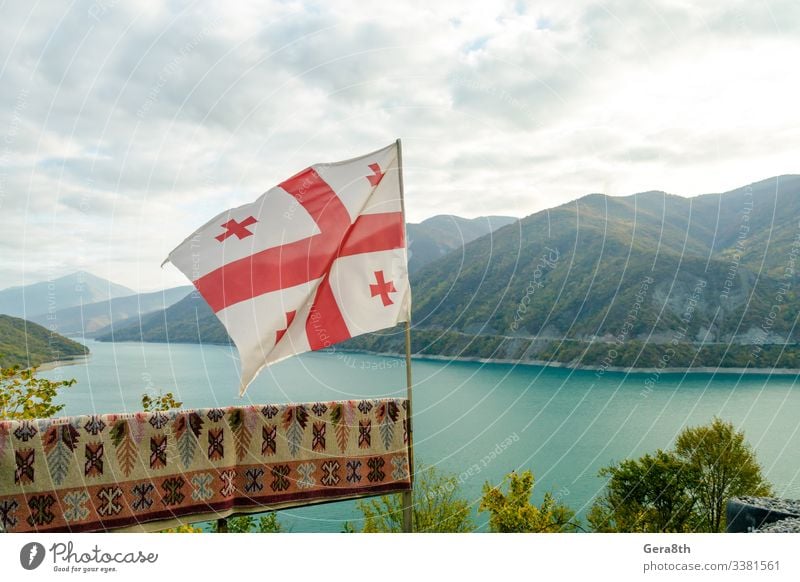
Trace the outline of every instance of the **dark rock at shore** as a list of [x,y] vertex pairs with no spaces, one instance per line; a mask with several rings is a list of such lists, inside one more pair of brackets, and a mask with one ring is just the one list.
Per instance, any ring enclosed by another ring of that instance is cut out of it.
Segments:
[[[728,533],[740,533],[758,531],[782,531],[786,528],[797,527],[791,523],[781,524],[785,521],[797,521],[800,516],[800,500],[793,500],[776,498],[743,496],[729,500],[726,508]],[[796,529],[789,529],[786,531],[800,531]],[[778,529],[764,529],[774,527]]]

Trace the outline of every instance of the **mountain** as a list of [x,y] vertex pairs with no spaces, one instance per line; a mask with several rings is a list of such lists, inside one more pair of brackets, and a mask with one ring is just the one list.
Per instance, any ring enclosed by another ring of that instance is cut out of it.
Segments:
[[53,314],[59,310],[80,305],[85,305],[134,294],[133,290],[83,271],[79,271],[56,279],[21,286],[6,288],[0,292],[0,313],[30,318],[40,315]]
[[52,313],[41,314],[30,318],[30,320],[43,325],[54,331],[67,335],[91,336],[92,334],[110,326],[113,322],[117,322],[167,308],[192,292],[193,286],[182,286],[161,291],[118,297],[104,301],[61,309]]
[[768,315],[781,283],[790,284],[783,307],[769,325],[771,339],[797,339],[798,330],[793,325],[797,311],[795,262],[800,211],[800,176],[780,176],[726,193],[686,198],[653,191],[622,198],[594,194],[524,219],[519,226],[507,227],[465,246],[466,263],[453,253],[424,267],[414,280],[415,325],[471,333],[564,337],[582,339],[617,334],[646,278],[653,278],[628,336],[644,339],[654,333],[668,334],[678,327],[699,281],[705,285],[693,308],[686,335],[700,341],[708,329],[712,340],[728,342],[754,334]]
[[[654,191],[619,198],[596,194],[524,218],[519,225],[505,227],[464,246],[465,260],[455,252],[425,266],[413,278],[416,351],[433,354],[555,361],[577,364],[614,366],[677,367],[700,365],[800,367],[796,344],[800,339],[796,323],[799,313],[797,268],[800,264],[800,176],[778,176],[726,193],[685,198]],[[349,347],[382,351],[401,351],[402,336],[387,332],[352,341]],[[681,349],[663,348],[665,343]]]
[[208,344],[229,344],[230,340],[225,330],[206,302],[197,293],[190,293],[181,300],[166,309],[130,319],[114,325],[112,329],[96,335],[98,341],[133,341],[203,343]]
[[[423,354],[535,361],[546,360],[575,365],[670,368],[698,366],[757,367],[781,366],[800,369],[799,331],[795,323],[800,315],[797,269],[800,263],[800,176],[778,176],[728,192],[686,198],[654,190],[620,198],[595,194],[534,214],[474,240],[418,268],[412,274],[414,313],[413,352]],[[170,341],[198,341],[198,337],[227,338],[208,308],[198,299],[184,320],[169,312]],[[402,353],[403,335],[390,330],[346,341],[342,348]],[[157,333],[143,324],[141,336],[164,341],[164,330]]]
[[409,272],[415,272],[427,264],[439,258],[456,249],[463,249],[464,245],[501,227],[519,221],[515,217],[497,216],[489,216],[467,219],[452,215],[438,215],[419,223],[407,223],[407,230],[409,246]]
[[83,345],[51,331],[40,325],[18,318],[0,314],[0,366],[5,367],[19,365],[24,368],[35,366],[47,362],[72,358],[88,354],[89,350]]

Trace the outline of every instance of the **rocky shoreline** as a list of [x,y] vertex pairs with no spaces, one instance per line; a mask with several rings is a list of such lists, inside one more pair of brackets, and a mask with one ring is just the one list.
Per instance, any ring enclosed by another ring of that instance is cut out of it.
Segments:
[[[448,361],[467,362],[486,364],[500,364],[524,366],[559,368],[563,369],[600,372],[602,376],[607,372],[630,374],[683,374],[690,373],[694,374],[765,375],[796,376],[800,375],[800,369],[790,368],[733,368],[699,367],[686,368],[678,367],[626,367],[578,365],[546,360],[518,360],[495,358],[463,357],[445,356],[426,354],[412,354],[412,360]],[[386,357],[403,357],[403,354],[392,352],[377,352],[365,350],[347,349],[349,350],[330,350],[331,352],[348,353],[354,353]]]
[[756,533],[800,533],[800,518],[790,518],[781,520],[765,526],[763,526],[756,531]]
[[74,365],[79,365],[87,362],[91,354],[87,354],[82,356],[77,356],[43,363],[35,367],[39,372],[52,370],[57,368]]
[[[559,361],[555,359],[539,359],[535,350],[524,349],[521,358],[516,354],[512,357],[482,357],[478,355],[452,355],[465,352],[457,349],[448,354],[429,354],[417,352],[412,355],[413,359],[420,360],[464,362],[557,368],[594,372],[599,378],[607,373],[656,375],[667,374],[698,374],[739,376],[748,375],[795,377],[800,375],[800,367],[796,368],[768,366],[756,367],[711,366],[668,366],[666,361],[657,366],[616,366],[605,363],[598,365],[577,363],[573,360],[567,361]],[[363,342],[357,337],[340,344],[321,351],[332,353],[364,354],[387,357],[404,357],[403,341],[393,341],[388,345],[369,345],[375,342]],[[230,345],[232,344],[209,341],[158,341],[144,340],[148,343],[173,343],[203,345]],[[498,355],[507,355],[516,351],[515,349],[495,351]],[[95,341],[103,342],[112,340],[95,338]],[[516,339],[504,336],[503,340]],[[532,341],[550,341],[534,339]],[[515,338],[530,340],[532,338]]]
[[[608,372],[626,374],[698,374],[733,375],[800,376],[800,369],[792,368],[756,368],[694,367],[690,368],[676,367],[630,367],[578,365],[547,360],[518,360],[498,358],[463,357],[425,354],[412,354],[412,360],[467,362],[485,364],[497,364],[521,366],[540,367],[599,372],[601,376]],[[396,352],[379,352],[367,350],[351,349],[340,349],[332,348],[324,351],[330,353],[364,354],[374,356],[399,358],[404,355]],[[65,359],[41,364],[37,369],[44,371],[64,366],[83,364],[91,354],[70,359]],[[212,345],[223,345],[214,343]]]

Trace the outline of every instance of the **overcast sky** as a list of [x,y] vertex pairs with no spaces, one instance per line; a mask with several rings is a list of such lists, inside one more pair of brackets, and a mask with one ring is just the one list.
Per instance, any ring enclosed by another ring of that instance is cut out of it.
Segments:
[[248,201],[310,163],[350,158],[403,138],[408,216],[414,222],[442,212],[470,217],[488,214],[526,215],[596,191],[618,196],[656,188],[683,195],[723,191],[777,174],[800,173],[800,4],[796,0],[711,2],[703,9],[695,1],[527,2],[400,1],[390,2],[156,2],[138,1],[7,2],[0,9],[0,287],[28,283],[82,268],[142,291],[186,282],[174,267],[158,265],[175,245],[219,211]]

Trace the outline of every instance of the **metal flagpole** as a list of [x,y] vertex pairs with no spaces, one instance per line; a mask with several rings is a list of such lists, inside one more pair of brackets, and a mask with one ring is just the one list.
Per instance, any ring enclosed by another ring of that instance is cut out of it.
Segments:
[[413,497],[414,475],[413,437],[412,422],[412,377],[411,368],[410,329],[410,321],[406,321],[405,328],[405,336],[406,352],[405,356],[406,368],[407,392],[407,426],[409,459],[409,467],[412,490],[402,493],[403,515],[403,533],[413,533]]
[[[413,502],[414,468],[412,416],[412,382],[411,359],[411,340],[410,307],[408,317],[405,323],[405,356],[407,391],[407,429],[409,454],[408,459],[412,491],[402,492],[402,532],[407,533],[413,532]],[[396,139],[397,149],[399,184],[404,230],[405,228],[405,217],[404,194],[403,171],[401,139]]]

